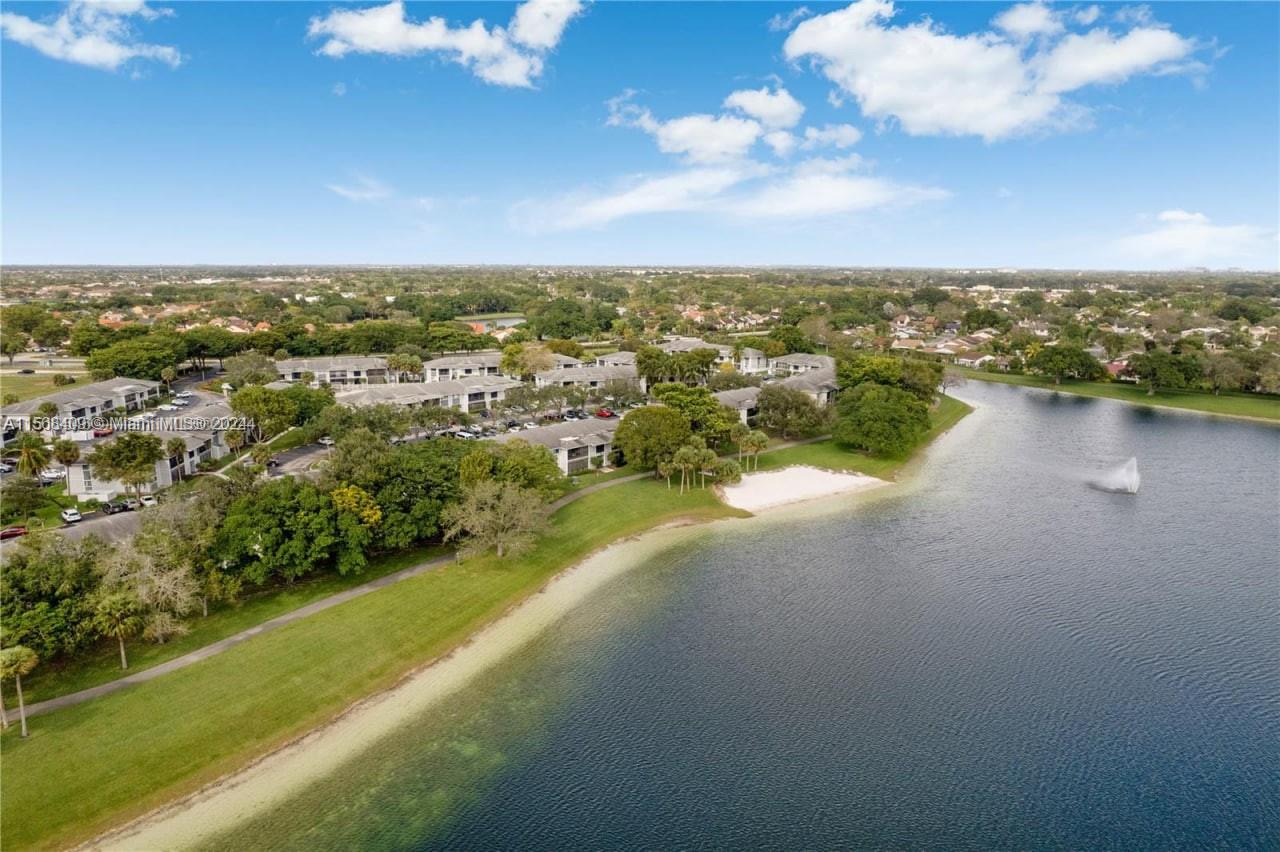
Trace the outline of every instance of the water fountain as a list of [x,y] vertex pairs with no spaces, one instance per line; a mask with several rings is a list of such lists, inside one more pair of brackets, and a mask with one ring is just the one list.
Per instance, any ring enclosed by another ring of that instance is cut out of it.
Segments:
[[1131,457],[1123,465],[1102,474],[1090,482],[1091,486],[1100,490],[1115,493],[1137,494],[1140,486],[1140,476],[1138,470],[1136,457]]

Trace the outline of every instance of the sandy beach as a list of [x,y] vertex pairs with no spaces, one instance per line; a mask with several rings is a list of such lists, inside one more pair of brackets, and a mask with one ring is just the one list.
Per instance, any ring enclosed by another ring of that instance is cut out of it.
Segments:
[[[428,663],[392,689],[360,701],[330,723],[265,756],[236,773],[99,838],[80,848],[110,850],[187,849],[208,843],[243,820],[281,804],[319,778],[333,772],[413,716],[454,694],[480,673],[517,651],[606,583],[666,549],[719,524],[743,522],[739,518],[694,525],[669,524],[607,547],[554,577],[548,584],[446,657]],[[869,476],[831,472],[809,467],[796,467],[744,476],[741,483],[723,488],[724,501],[749,512],[873,489],[890,483]]]
[[110,850],[183,850],[205,844],[244,819],[277,806],[318,778],[334,771],[409,718],[458,691],[477,675],[505,658],[540,634],[601,586],[666,549],[718,523],[735,522],[731,519],[704,524],[668,524],[637,537],[613,544],[558,575],[537,592],[446,657],[427,664],[392,689],[355,704],[335,720],[200,791],[100,837],[79,848]]
[[724,486],[720,489],[723,500],[731,506],[753,512],[809,500],[859,492],[891,484],[884,480],[862,474],[834,472],[806,466],[795,466],[774,471],[746,474],[739,483]]

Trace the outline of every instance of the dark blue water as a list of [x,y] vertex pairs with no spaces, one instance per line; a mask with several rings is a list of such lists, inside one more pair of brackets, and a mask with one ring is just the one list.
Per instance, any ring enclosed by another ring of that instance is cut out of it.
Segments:
[[[1280,429],[999,386],[971,384],[958,394],[982,407],[936,446],[909,486],[859,508],[721,527],[614,582],[531,647],[441,709],[416,720],[341,773],[225,839],[227,848],[616,849],[752,848],[965,849],[1277,849],[1280,837]],[[1085,481],[1132,456],[1138,457],[1144,485],[1134,496],[1093,491]]]

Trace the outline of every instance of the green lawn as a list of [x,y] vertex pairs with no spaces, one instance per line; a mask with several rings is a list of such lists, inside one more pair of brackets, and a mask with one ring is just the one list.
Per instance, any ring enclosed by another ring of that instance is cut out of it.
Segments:
[[1257,418],[1280,421],[1280,397],[1256,394],[1226,393],[1216,396],[1209,392],[1191,391],[1159,391],[1153,396],[1148,394],[1146,388],[1127,383],[1108,383],[1065,380],[1059,385],[1054,385],[1052,379],[1038,376],[987,372],[959,367],[960,372],[968,378],[980,381],[1035,387],[1079,395],[1118,400],[1141,405],[1175,408],[1222,415]]
[[[771,470],[793,465],[807,465],[831,470],[856,472],[889,480],[914,456],[914,452],[901,456],[879,457],[841,447],[832,440],[828,440],[786,448],[762,454],[759,459],[759,470]],[[951,397],[942,397],[937,408],[931,415],[933,424],[922,445],[926,445],[972,411],[971,407]]]
[[113,695],[33,719],[29,739],[20,739],[13,728],[0,739],[4,776],[0,797],[4,849],[46,848],[71,844],[207,783],[333,717],[353,701],[393,684],[407,672],[445,653],[538,588],[555,573],[606,544],[677,518],[707,519],[745,514],[724,506],[707,490],[676,497],[662,484],[644,479],[589,495],[557,511],[552,529],[532,552],[519,560],[476,559],[401,582],[256,638],[208,660]]
[[[0,374],[0,398],[10,394],[16,395],[20,401],[42,396],[61,390],[72,389],[77,385],[69,385],[60,387],[53,384],[53,372],[30,375]],[[76,384],[84,384],[87,380],[87,374],[67,370],[64,374],[76,377]]]
[[[212,607],[208,617],[195,616],[189,619],[190,633],[162,645],[138,641],[128,643],[129,673],[147,669],[331,595],[444,554],[448,549],[440,546],[429,546],[409,552],[374,559],[364,573],[344,576],[328,573],[301,580],[290,586],[273,586],[252,591],[233,604]],[[59,666],[41,666],[24,681],[25,696],[29,704],[88,688],[117,679],[121,676],[118,648],[114,641],[106,641]]]
[[[61,509],[79,505],[75,498],[66,495],[66,482],[60,480],[57,484],[41,489],[48,501],[30,518],[4,513],[2,520],[4,525],[24,525],[33,530],[57,528],[64,525],[60,515]],[[14,476],[19,474],[9,474]]]

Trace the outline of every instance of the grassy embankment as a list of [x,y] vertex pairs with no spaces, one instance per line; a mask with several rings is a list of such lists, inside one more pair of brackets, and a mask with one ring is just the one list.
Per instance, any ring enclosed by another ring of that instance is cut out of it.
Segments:
[[[794,465],[806,465],[830,470],[855,472],[890,480],[915,455],[915,451],[899,456],[878,457],[843,449],[834,440],[828,439],[823,441],[785,448],[759,456],[759,470],[764,471]],[[972,411],[971,407],[953,398],[943,396],[931,415],[932,426],[920,446],[926,446]]]
[[42,665],[24,680],[24,694],[29,704],[89,688],[156,666],[321,599],[447,553],[448,548],[433,545],[409,552],[376,558],[362,574],[344,575],[327,573],[299,580],[291,585],[274,585],[250,591],[232,605],[212,605],[209,616],[194,615],[189,621],[191,629],[188,634],[161,645],[140,641],[127,643],[129,669],[125,673],[120,670],[118,645],[112,640],[105,641],[61,665]]
[[53,372],[24,375],[9,373],[0,374],[0,398],[10,394],[17,396],[18,402],[46,395],[57,391],[73,389],[79,384],[84,384],[87,380],[87,373],[69,371],[61,371],[76,378],[76,384],[64,386],[56,386],[53,382]]
[[1067,380],[1056,386],[1051,379],[1039,376],[988,372],[960,367],[959,372],[973,380],[1039,388],[1084,396],[1117,400],[1140,405],[1173,408],[1220,415],[1280,421],[1280,398],[1261,394],[1225,393],[1218,395],[1201,391],[1159,390],[1153,395],[1149,395],[1145,387],[1126,383],[1091,382]]
[[676,498],[662,483],[644,480],[606,489],[570,504],[554,514],[551,530],[528,556],[504,562],[488,557],[457,564],[401,582],[260,636],[208,660],[130,689],[33,719],[30,739],[20,740],[13,729],[0,738],[5,782],[0,790],[4,849],[46,848],[80,840],[209,782],[326,721],[355,700],[389,686],[426,661],[441,656],[544,584],[551,576],[606,544],[678,518],[708,519],[746,514],[720,504],[708,489]]

